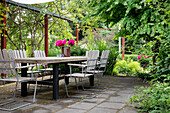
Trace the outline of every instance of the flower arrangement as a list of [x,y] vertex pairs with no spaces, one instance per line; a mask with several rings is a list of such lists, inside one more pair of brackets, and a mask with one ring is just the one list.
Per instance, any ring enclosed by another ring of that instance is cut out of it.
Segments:
[[65,38],[64,40],[60,40],[56,41],[56,44],[55,42],[56,46],[61,47],[65,47],[66,42],[67,44],[69,46],[74,46],[75,42],[75,40],[74,39],[70,39],[68,42],[68,44],[66,39]]
[[137,58],[143,68],[147,68],[146,67],[149,62],[149,58],[151,57],[147,56],[144,56],[146,55],[142,54],[138,56],[137,57]]

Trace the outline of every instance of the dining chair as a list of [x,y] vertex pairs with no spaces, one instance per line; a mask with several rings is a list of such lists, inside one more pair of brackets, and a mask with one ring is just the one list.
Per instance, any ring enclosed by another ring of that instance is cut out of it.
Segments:
[[[5,49],[3,49],[1,53],[1,49],[0,52],[0,73],[3,74],[7,74],[12,76],[7,76],[3,78],[0,78],[0,81],[4,81],[13,82],[16,84],[15,87],[12,101],[4,102],[5,103],[0,103],[0,106],[3,106],[3,108],[0,108],[0,110],[8,111],[12,111],[29,105],[35,103],[36,92],[37,84],[37,76],[33,77],[35,76],[27,77],[19,77],[17,71],[17,69],[25,68],[27,68],[23,66],[19,67],[16,67],[15,61],[14,57],[10,57],[15,55],[14,54],[13,52],[9,53],[10,58],[9,56],[8,58],[7,50]],[[4,108],[7,104],[9,105],[11,103],[16,102],[16,94],[18,83],[22,83],[27,82],[30,81],[35,81],[36,83],[34,89],[34,94],[32,102],[20,105],[21,106],[17,106],[13,108]]]
[[[76,78],[81,79],[86,78],[94,75],[92,74],[88,74],[87,71],[94,70],[95,70],[97,61],[97,57],[96,55],[97,51],[89,51],[88,59],[87,60],[87,64],[68,64],[70,68],[70,74],[66,74],[64,77],[64,78],[68,77],[70,78],[74,78],[75,80],[76,85],[77,89],[78,92],[78,84]],[[68,87],[66,81],[66,79],[64,79],[65,81],[65,85],[66,93],[67,97],[84,98],[92,98],[96,97],[96,94],[92,94],[92,95],[91,97],[87,97],[77,96],[69,95],[68,91]],[[82,72],[80,73],[72,73],[72,66],[82,67],[80,68],[82,68]],[[81,82],[82,88],[84,88],[83,82],[82,84]],[[91,94],[90,92],[89,94]]]
[[[103,49],[102,54],[100,59],[101,60],[97,62],[97,66],[96,70],[90,71],[92,70],[86,72],[89,73],[93,73],[95,77],[96,75],[98,78],[100,74],[100,76],[104,76],[104,72],[106,71],[107,63],[108,63],[108,59],[110,51],[111,50],[106,50],[104,51]],[[101,91],[105,89],[109,89],[105,87],[94,86],[96,87],[92,87],[96,89],[89,89],[92,91]],[[99,78],[97,80],[98,85],[100,81],[99,82]],[[103,89],[101,90],[96,90],[98,89]]]

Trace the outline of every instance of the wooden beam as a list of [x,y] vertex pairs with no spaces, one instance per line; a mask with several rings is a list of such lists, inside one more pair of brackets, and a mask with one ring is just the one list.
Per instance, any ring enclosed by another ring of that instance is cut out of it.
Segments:
[[78,25],[76,23],[76,40],[78,46],[79,36]]
[[44,22],[45,20],[45,53],[47,58],[48,56],[48,15],[47,14],[43,17],[45,18]]
[[[40,12],[43,10],[41,9],[30,5],[20,4],[19,5],[20,7],[31,10],[36,12]],[[47,11],[46,14],[59,18],[65,20],[74,22],[73,21],[72,19],[71,19],[57,14]],[[10,0],[6,0],[6,1],[7,4],[9,4],[13,5],[18,6],[18,3],[14,2]],[[5,1],[5,0],[2,0],[4,1]]]

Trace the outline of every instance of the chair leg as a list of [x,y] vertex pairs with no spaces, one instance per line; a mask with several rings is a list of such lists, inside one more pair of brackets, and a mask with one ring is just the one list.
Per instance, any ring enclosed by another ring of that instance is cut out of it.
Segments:
[[18,84],[18,82],[16,82],[16,86],[14,91],[13,100],[15,100],[16,93]]
[[[94,95],[90,97],[78,96],[73,96],[69,95],[68,90],[68,89],[65,78],[64,79],[64,80],[66,92],[67,97],[77,98],[86,99],[91,99],[96,97],[97,95],[96,93],[95,95],[93,94]],[[75,79],[76,84],[77,84],[77,80]],[[78,87],[77,88],[78,90]],[[87,93],[86,92],[86,94],[87,94]]]
[[[0,110],[7,111],[12,111],[23,107],[33,104],[31,103],[26,103],[28,104],[21,105],[11,109],[4,108],[0,108]],[[19,82],[16,82],[16,86],[14,92],[13,100],[14,98],[14,100],[7,102],[6,102],[2,104],[0,104],[0,106],[3,106],[11,103],[16,102],[15,99],[17,89],[18,83]]]
[[36,82],[35,86],[33,99],[33,103],[35,103],[36,92],[37,88],[37,79],[36,77]]
[[64,80],[66,92],[67,97],[70,97],[68,93],[68,91],[66,81],[64,77]]

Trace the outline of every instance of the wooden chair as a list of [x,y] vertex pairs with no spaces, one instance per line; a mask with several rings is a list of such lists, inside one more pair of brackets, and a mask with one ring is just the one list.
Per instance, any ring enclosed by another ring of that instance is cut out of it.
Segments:
[[[8,50],[9,54],[11,53],[11,56],[9,56],[15,58],[13,59],[18,58],[27,58],[27,56],[26,52],[24,52],[21,50],[10,50],[12,49]],[[27,66],[30,68],[27,68],[31,70],[32,71],[27,71],[27,74],[29,74],[32,75],[30,74],[40,73],[40,71],[33,71],[33,67],[36,67],[36,65],[31,65],[27,64]],[[18,72],[18,74],[21,74],[21,72]],[[21,66],[21,64],[18,65]]]
[[[6,103],[1,103],[0,106],[4,106],[11,103],[16,102],[16,94],[18,83],[21,83],[31,81],[36,81],[35,88],[34,87],[34,92],[33,101],[30,103],[24,104],[10,109],[6,108],[0,108],[0,110],[11,111],[18,109],[22,107],[28,106],[29,105],[35,102],[36,91],[37,85],[37,79],[36,75],[34,78],[33,76],[29,77],[19,77],[17,71],[17,69],[25,68],[27,67],[22,66],[24,67],[16,67],[15,63],[15,59],[12,57],[9,58],[7,53],[7,50],[5,49],[3,49],[1,53],[1,49],[0,52],[0,73],[7,74],[9,75],[10,74],[16,75],[13,77],[8,76],[5,78],[1,78],[0,81],[2,81],[15,82],[16,84],[14,92],[13,99],[12,101],[4,102]],[[14,56],[14,53],[12,52],[8,54],[10,55],[9,56]],[[3,56],[2,54],[3,51]]]
[[[65,77],[74,78],[75,78],[75,81],[77,88],[78,91],[78,86],[76,78],[81,79],[91,76],[93,76],[93,74],[88,74],[87,71],[94,70],[95,70],[97,61],[97,59],[96,52],[98,51],[89,51],[88,60],[87,59],[87,64],[83,65],[84,64],[68,64],[70,68],[70,74],[67,74],[63,77],[67,78]],[[65,85],[66,93],[67,97],[84,98],[93,98],[97,95],[92,94],[94,95],[91,97],[74,96],[69,95],[67,86],[66,81],[66,79],[64,79],[65,81]],[[77,66],[82,68],[82,73],[72,73],[72,66]],[[83,84],[82,82],[82,87],[84,88]]]
[[97,62],[97,70],[93,71],[86,71],[89,73],[95,73],[96,75],[100,75],[98,74],[103,75],[106,70],[106,65],[107,67],[109,53],[111,51],[107,50],[106,51],[102,51],[102,55],[101,56],[100,61]]

